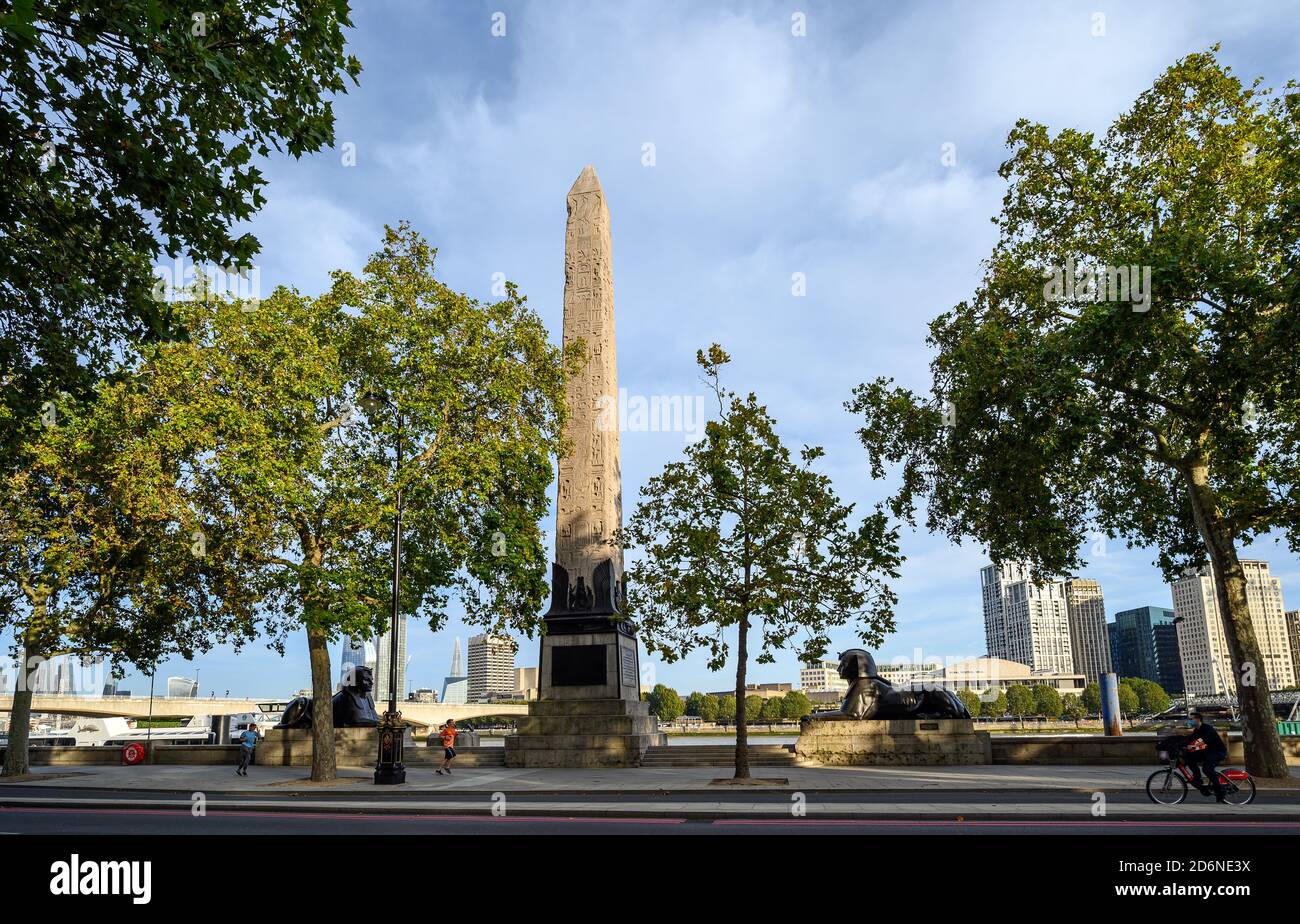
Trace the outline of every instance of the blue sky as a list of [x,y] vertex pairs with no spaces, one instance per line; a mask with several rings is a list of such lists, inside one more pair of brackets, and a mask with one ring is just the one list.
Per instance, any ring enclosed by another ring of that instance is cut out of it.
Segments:
[[[717,340],[734,356],[728,383],[766,401],[789,445],[820,444],[839,493],[865,506],[886,496],[891,485],[871,482],[844,403],[857,383],[885,374],[914,389],[927,388],[926,323],[974,290],[1005,186],[996,174],[1007,132],[1019,117],[1100,132],[1174,59],[1222,41],[1221,59],[1245,79],[1261,76],[1273,87],[1300,75],[1294,11],[1282,3],[838,3],[506,2],[365,0],[357,3],[350,46],[364,67],[359,86],[336,102],[338,146],[355,143],[356,166],[343,166],[340,150],[267,162],[267,205],[250,227],[261,238],[262,289],[286,282],[310,293],[325,289],[331,268],[357,269],[378,245],[383,224],[407,219],[438,248],[438,275],[453,287],[488,300],[495,272],[517,283],[559,341],[566,191],[585,164],[598,170],[611,209],[620,384],[633,395],[700,395],[694,350]],[[984,653],[977,570],[986,560],[976,545],[956,547],[923,531],[905,531],[897,633],[884,645],[883,656],[957,657]],[[284,659],[260,647],[214,653],[199,662],[202,689],[278,697],[309,684],[305,639],[299,636]],[[1149,552],[1109,542],[1084,573],[1101,581],[1109,613],[1142,604],[1172,605]],[[623,434],[624,505],[630,511],[642,484],[682,450],[681,433]],[[438,633],[412,622],[408,682],[438,688],[449,667],[453,638],[474,633],[454,618]],[[731,674],[710,675],[701,656],[654,668],[654,679],[682,690],[727,688]],[[1283,545],[1268,543],[1246,552],[1271,561],[1292,607],[1300,598],[1300,567]],[[786,654],[773,665],[750,665],[754,681],[797,680],[796,659]],[[535,665],[537,642],[524,640],[518,664]],[[806,37],[790,34],[795,11],[806,14]],[[807,295],[791,295],[792,273],[805,274]],[[159,666],[159,675],[194,673],[178,661]],[[505,36],[491,35],[495,12],[505,13]],[[643,166],[645,144],[654,144],[655,165]],[[145,690],[148,681],[132,676],[124,686]]]

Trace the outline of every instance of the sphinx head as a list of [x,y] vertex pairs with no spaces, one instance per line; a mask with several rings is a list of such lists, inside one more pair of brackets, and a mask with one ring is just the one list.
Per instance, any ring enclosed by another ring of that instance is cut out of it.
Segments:
[[344,687],[350,691],[359,694],[366,694],[371,692],[374,687],[373,670],[366,666],[359,665],[350,668],[345,678]]
[[868,652],[862,649],[850,649],[841,653],[839,664],[839,677],[850,682],[867,677],[874,677],[876,673],[876,667],[873,656]]

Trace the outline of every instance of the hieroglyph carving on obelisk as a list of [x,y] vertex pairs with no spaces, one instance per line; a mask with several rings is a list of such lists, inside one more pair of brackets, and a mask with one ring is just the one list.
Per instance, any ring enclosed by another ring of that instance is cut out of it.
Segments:
[[567,570],[572,589],[581,577],[586,588],[593,587],[593,569],[603,560],[612,559],[614,580],[621,582],[623,574],[622,550],[607,543],[621,524],[621,482],[610,220],[606,199],[593,167],[585,167],[568,193],[563,312],[563,342],[566,348],[580,337],[586,342],[588,360],[582,372],[567,383],[566,394],[569,412],[565,433],[572,448],[570,454],[560,460],[557,513],[556,561]]

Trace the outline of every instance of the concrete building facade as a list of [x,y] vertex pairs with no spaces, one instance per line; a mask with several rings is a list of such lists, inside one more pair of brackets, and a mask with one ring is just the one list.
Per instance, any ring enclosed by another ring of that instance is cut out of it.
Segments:
[[820,693],[825,692],[846,693],[849,684],[838,676],[838,662],[832,661],[818,661],[803,664],[800,671],[800,689],[806,693]]
[[470,637],[468,648],[468,696],[470,702],[479,702],[491,696],[511,696],[517,692],[515,672],[515,657],[518,645],[510,637],[486,634]]
[[1073,578],[1064,583],[1068,615],[1068,621],[1074,672],[1084,675],[1090,682],[1098,682],[1102,675],[1111,671],[1112,667],[1106,624],[1104,600],[1100,585],[1096,580]]
[[[391,628],[382,634],[376,644],[375,690],[373,696],[382,713],[383,705],[389,701],[391,642]],[[399,703],[406,699],[407,680],[406,676],[407,654],[407,617],[403,615],[398,620],[397,655],[397,674],[396,683],[397,699]]]
[[[1171,586],[1176,620],[1178,643],[1186,692],[1196,695],[1230,695],[1236,693],[1236,680],[1218,603],[1216,586],[1212,571],[1208,567],[1189,571]],[[1263,660],[1263,670],[1271,690],[1285,689],[1296,685],[1296,674],[1292,659],[1280,580],[1271,575],[1267,561],[1241,560],[1246,577],[1247,606]]]

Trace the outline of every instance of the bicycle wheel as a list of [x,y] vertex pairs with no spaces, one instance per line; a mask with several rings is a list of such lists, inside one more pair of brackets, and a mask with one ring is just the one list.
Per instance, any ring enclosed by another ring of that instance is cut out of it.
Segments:
[[1256,794],[1256,786],[1253,778],[1246,776],[1240,779],[1230,779],[1220,772],[1219,778],[1224,787],[1225,801],[1235,806],[1248,805],[1254,801]]
[[1146,791],[1149,798],[1155,803],[1165,805],[1175,805],[1180,803],[1187,797],[1188,785],[1185,779],[1171,768],[1166,768],[1154,772],[1148,779],[1146,785]]

